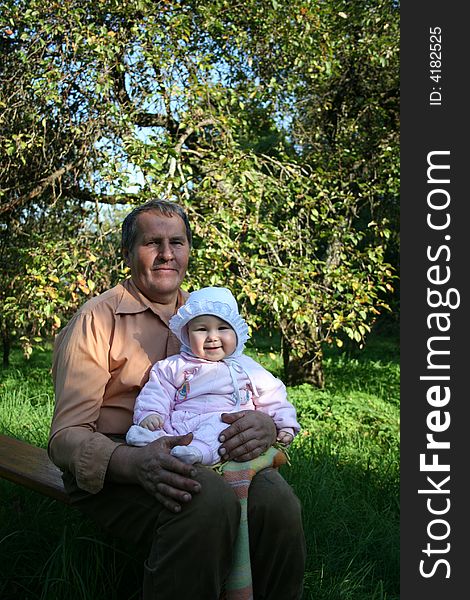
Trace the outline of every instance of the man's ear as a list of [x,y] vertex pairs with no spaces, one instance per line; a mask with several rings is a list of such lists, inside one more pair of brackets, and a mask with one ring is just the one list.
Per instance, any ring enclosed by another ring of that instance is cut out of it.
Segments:
[[130,263],[129,250],[126,248],[122,248],[121,254],[126,265],[126,266],[130,267]]

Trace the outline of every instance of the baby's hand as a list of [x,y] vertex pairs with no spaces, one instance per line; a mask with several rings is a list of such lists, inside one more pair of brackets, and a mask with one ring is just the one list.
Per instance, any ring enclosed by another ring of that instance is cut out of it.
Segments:
[[142,420],[139,425],[142,427],[147,429],[151,431],[154,431],[161,428],[163,424],[163,418],[159,414],[156,413],[149,415]]
[[278,433],[277,437],[277,441],[288,446],[292,442],[293,438],[292,434],[286,431],[280,430]]

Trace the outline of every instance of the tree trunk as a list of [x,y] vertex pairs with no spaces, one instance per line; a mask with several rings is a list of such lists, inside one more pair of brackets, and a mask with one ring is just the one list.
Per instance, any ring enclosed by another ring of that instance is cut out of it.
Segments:
[[3,328],[2,333],[2,340],[3,362],[3,367],[9,367],[10,362],[9,360],[10,356],[11,342],[9,334],[7,330]]
[[292,346],[284,336],[282,339],[282,349],[284,373],[284,383],[287,385],[299,385],[303,383],[308,383],[323,390],[325,383],[323,365],[323,358],[321,348],[316,348],[312,351],[307,352],[301,356],[294,356]]

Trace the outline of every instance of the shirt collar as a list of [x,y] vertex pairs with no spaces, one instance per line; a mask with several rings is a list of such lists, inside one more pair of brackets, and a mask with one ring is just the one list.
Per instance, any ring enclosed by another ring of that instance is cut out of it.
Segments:
[[[149,310],[150,310],[164,321],[157,304],[152,302],[141,293],[135,285],[131,278],[129,278],[122,282],[124,292],[116,309],[116,314],[135,314]],[[179,289],[177,299],[176,310],[185,303],[189,293]]]

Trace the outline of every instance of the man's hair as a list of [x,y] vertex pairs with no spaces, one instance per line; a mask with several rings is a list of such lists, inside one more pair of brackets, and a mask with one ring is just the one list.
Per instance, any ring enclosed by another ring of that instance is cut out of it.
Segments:
[[180,216],[185,225],[187,238],[190,246],[192,245],[192,234],[188,218],[186,212],[177,204],[169,201],[159,200],[152,200],[134,208],[125,218],[122,224],[121,249],[132,250],[136,240],[137,234],[137,217],[144,212],[155,211],[167,217],[171,217],[174,215]]

